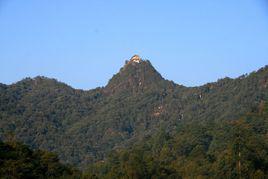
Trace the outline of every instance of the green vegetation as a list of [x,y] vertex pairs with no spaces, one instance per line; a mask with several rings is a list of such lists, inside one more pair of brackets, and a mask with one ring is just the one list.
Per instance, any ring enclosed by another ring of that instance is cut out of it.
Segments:
[[147,138],[131,147],[118,149],[111,152],[106,160],[93,163],[88,168],[83,175],[72,167],[61,164],[55,154],[38,150],[34,151],[30,150],[27,146],[17,142],[0,142],[0,177],[7,178],[108,178],[191,178],[268,178],[268,105],[263,103],[259,107],[258,112],[250,113],[238,120],[220,122],[222,121],[201,123],[201,122],[193,122],[185,123],[176,129],[176,134],[171,134],[163,129],[154,136]]
[[[65,163],[69,163],[83,170],[90,168],[88,176],[111,177],[119,177],[130,176],[138,178],[145,178],[156,177],[160,178],[180,176],[184,178],[214,177],[219,175],[223,177],[238,177],[240,171],[243,177],[263,176],[267,175],[267,123],[267,116],[259,113],[259,109],[265,109],[264,101],[268,101],[268,67],[263,68],[256,72],[234,79],[226,78],[198,87],[185,87],[166,80],[154,69],[149,61],[143,61],[136,64],[128,63],[109,81],[108,86],[87,91],[77,90],[55,80],[42,77],[28,78],[11,85],[0,84],[0,140],[7,141],[7,133],[13,133],[16,140],[26,144],[33,150],[41,150],[53,152]],[[241,170],[237,168],[237,155],[238,147],[241,151]]]
[[87,171],[93,176],[97,176],[100,178],[268,178],[268,172],[268,111],[266,107],[266,110],[256,114],[250,114],[238,120],[224,122],[202,123],[196,122],[185,124],[177,129],[177,133],[172,136],[165,131],[160,132],[155,136],[140,143],[128,149],[117,150],[112,153],[106,161],[97,163],[91,166]]
[[68,178],[75,178],[80,176],[80,173],[69,166],[64,165],[60,163],[56,155],[52,153],[39,150],[33,151],[26,146],[20,143],[16,142],[9,142],[3,143],[5,142],[0,141],[0,178],[17,178],[15,179],[24,178]]

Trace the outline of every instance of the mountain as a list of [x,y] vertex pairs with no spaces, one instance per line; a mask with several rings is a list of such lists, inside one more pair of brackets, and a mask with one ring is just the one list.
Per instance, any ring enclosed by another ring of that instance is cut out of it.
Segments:
[[7,133],[13,133],[18,140],[30,146],[34,149],[42,149],[57,153],[61,161],[73,164],[84,169],[90,164],[100,161],[105,160],[111,151],[125,149],[144,141],[152,136],[156,135],[163,130],[173,137],[181,126],[194,122],[203,123],[222,121],[230,121],[238,119],[249,112],[256,112],[262,103],[268,99],[268,67],[264,67],[256,72],[235,79],[225,78],[213,83],[209,83],[199,87],[185,87],[164,79],[154,68],[150,62],[136,55],[131,58],[109,82],[106,86],[87,91],[77,90],[56,80],[44,77],[28,78],[11,85],[0,85],[0,138],[4,140]]

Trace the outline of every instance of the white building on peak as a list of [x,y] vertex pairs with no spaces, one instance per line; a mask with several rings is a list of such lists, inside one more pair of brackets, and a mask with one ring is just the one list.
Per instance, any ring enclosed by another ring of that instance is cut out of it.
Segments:
[[141,56],[135,55],[131,58],[131,60],[132,62],[139,63],[142,61],[140,57]]

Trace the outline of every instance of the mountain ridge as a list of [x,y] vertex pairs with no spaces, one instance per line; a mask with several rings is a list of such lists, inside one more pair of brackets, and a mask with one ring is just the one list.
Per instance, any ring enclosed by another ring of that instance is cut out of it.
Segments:
[[[205,86],[211,84],[216,83],[219,81],[226,79],[234,80],[244,78],[250,75],[250,74],[259,73],[259,72],[267,70],[268,72],[268,65],[266,65],[256,70],[254,70],[250,72],[242,74],[240,76],[232,78],[227,76],[219,78],[218,80],[214,81],[207,82],[201,85],[189,86],[183,85],[185,84],[180,84],[175,82],[171,79],[166,79],[161,76],[163,79],[171,82],[177,85],[188,88],[197,88]],[[75,90],[83,91],[85,92],[101,88],[105,88],[108,84],[110,80],[108,81],[106,85],[100,86],[95,87],[90,89],[86,89],[76,88],[63,81],[57,80],[56,78],[52,78],[41,75],[36,75],[38,76],[30,77],[26,77],[18,81],[14,82],[10,84],[0,83],[0,86],[4,86],[2,87],[8,86],[15,85],[26,80],[34,80],[39,78],[44,79],[57,81],[57,82],[65,85]],[[119,73],[120,73],[120,70],[124,68],[122,67],[117,73],[112,76],[114,76]],[[150,64],[152,63],[148,60],[145,61],[149,62]],[[158,70],[157,72],[159,73]],[[126,63],[125,64],[126,66]]]
[[[90,163],[105,159],[113,149],[128,147],[145,138],[154,135],[161,129],[165,129],[168,133],[173,134],[181,124],[193,121],[216,121],[233,120],[238,118],[249,111],[256,110],[262,101],[267,99],[268,70],[267,66],[249,75],[234,79],[227,78],[198,87],[186,87],[178,85],[166,80],[153,68],[149,62],[127,66],[125,71],[117,73],[118,77],[113,78],[107,86],[90,90],[77,90],[56,80],[43,77],[38,77],[33,80],[27,79],[0,89],[0,138],[3,138],[8,131],[14,133],[17,139],[29,145],[33,148],[48,150],[57,153],[62,161],[84,168]],[[142,82],[148,82],[145,87],[139,87],[139,77],[149,77]],[[141,73],[135,74],[137,65],[142,67]],[[128,77],[133,79],[128,82]],[[129,76],[125,76],[126,71]]]

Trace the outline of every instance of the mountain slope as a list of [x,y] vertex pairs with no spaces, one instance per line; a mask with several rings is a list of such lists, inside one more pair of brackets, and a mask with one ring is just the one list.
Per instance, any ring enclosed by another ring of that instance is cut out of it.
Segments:
[[225,78],[214,83],[210,83],[200,87],[189,88],[175,84],[162,78],[160,74],[155,70],[149,61],[142,60],[138,56],[134,56],[125,65],[109,82],[105,87],[87,91],[77,90],[55,80],[42,77],[31,79],[27,78],[15,84],[0,86],[0,136],[3,140],[6,133],[11,132],[15,134],[17,139],[29,145],[33,148],[38,148],[56,152],[62,161],[77,165],[83,168],[90,163],[106,158],[107,154],[114,149],[124,148],[139,142],[163,129],[167,131],[170,135],[174,134],[178,127],[186,122],[195,121],[223,121],[236,119],[248,112],[256,110],[262,101],[266,100],[268,96],[268,67],[263,68],[258,71],[236,79]]
[[90,176],[94,175],[100,178],[213,178],[268,178],[268,102],[261,105],[257,112],[249,113],[239,119],[230,121],[206,121],[208,122],[197,121],[181,124],[177,130],[175,135],[171,135],[165,131],[161,131],[155,135],[128,148],[114,151],[110,155],[107,160],[89,166],[87,172]]

